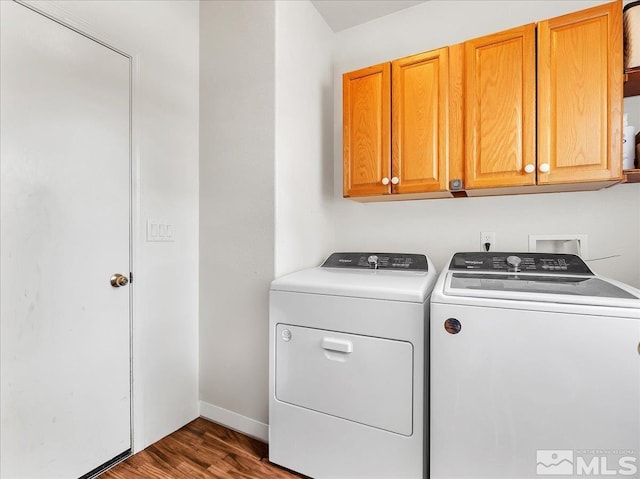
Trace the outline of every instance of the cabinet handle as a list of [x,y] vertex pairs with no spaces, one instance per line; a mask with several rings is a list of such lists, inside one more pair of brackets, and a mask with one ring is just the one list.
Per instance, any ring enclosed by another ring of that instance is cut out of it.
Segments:
[[528,164],[524,167],[524,171],[529,174],[533,173],[535,170],[535,166],[532,164]]
[[393,185],[397,185],[399,182],[399,178],[394,176],[393,178],[392,176],[391,182]]
[[390,181],[389,182],[389,178],[385,177],[383,178],[382,179],[382,184],[386,186],[387,185],[388,185]]
[[548,173],[550,170],[550,165],[547,163],[543,163],[539,165],[539,171],[542,173]]

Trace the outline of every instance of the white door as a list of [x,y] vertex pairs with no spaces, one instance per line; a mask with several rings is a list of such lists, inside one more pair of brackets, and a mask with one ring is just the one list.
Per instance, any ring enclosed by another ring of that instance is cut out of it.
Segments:
[[130,274],[130,59],[20,4],[0,0],[0,167],[0,242],[1,426],[0,475],[3,479],[78,478],[130,449],[130,287],[112,287],[109,280],[114,273]]

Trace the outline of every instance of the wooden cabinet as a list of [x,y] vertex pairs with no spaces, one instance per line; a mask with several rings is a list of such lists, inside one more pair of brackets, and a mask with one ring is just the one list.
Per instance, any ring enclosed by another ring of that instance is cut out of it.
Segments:
[[[623,93],[622,52],[622,4],[619,0],[535,24],[531,24],[446,47],[345,74],[343,78],[344,160],[344,196],[368,200],[488,195],[599,189],[622,180],[622,99]],[[452,187],[452,179],[462,186]],[[638,75],[628,80],[639,82]]]
[[536,159],[535,142],[535,24],[517,28],[465,42],[466,95],[465,142],[465,188],[470,189],[531,185],[535,184],[535,163]]
[[384,63],[342,75],[343,77],[343,189],[345,197],[389,194],[390,190],[389,182],[390,174],[390,140],[391,72],[389,63]]
[[[441,192],[451,197],[447,190],[450,177],[449,160],[451,156],[460,157],[462,150],[462,80],[461,76],[462,46],[443,48],[396,60],[389,64],[384,64],[345,74],[343,78],[343,125],[344,197],[396,194],[429,195]],[[451,173],[460,177],[460,166]]]
[[538,23],[536,40],[536,25],[530,25],[469,41],[465,45],[466,85],[466,186],[469,195],[476,195],[596,189],[618,182],[622,177],[621,163],[622,111],[622,7],[620,2],[614,2]]
[[[455,113],[462,105],[450,104],[450,100],[455,93],[455,78],[450,86],[450,76],[457,75],[450,70],[450,60],[455,64],[460,59],[459,46],[451,48],[452,52],[451,59],[448,47],[392,61],[392,193],[418,193],[444,191],[448,189],[449,173],[449,158],[460,156],[461,143],[458,139],[461,134],[461,129],[450,123],[460,121],[460,115]],[[449,142],[450,134],[453,146]],[[461,99],[459,90],[457,96]]]
[[619,2],[599,6],[542,22],[538,26],[538,184],[551,184],[614,180],[621,179],[622,115],[623,78],[622,37],[622,8]]

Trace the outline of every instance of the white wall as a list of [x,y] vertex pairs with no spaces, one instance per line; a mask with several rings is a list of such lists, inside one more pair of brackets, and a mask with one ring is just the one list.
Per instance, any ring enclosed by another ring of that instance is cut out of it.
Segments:
[[276,2],[276,133],[275,228],[275,277],[306,267],[316,266],[332,252],[334,239],[332,204],[333,190],[333,103],[332,52],[331,45],[333,33],[310,2],[296,0]]
[[274,268],[275,47],[275,5],[271,2],[232,1],[201,2],[200,43],[201,80],[200,149],[200,245],[200,387],[201,413],[205,416],[259,436],[264,433],[267,415],[268,313],[268,291]]
[[423,252],[431,257],[438,270],[442,269],[453,252],[467,250],[479,250],[479,231],[495,231],[498,249],[515,251],[528,249],[528,234],[552,234],[575,233],[588,235],[590,258],[615,257],[589,262],[594,271],[640,287],[640,222],[638,212],[640,208],[640,186],[631,184],[594,192],[544,194],[500,197],[430,200],[363,204],[342,198],[342,98],[341,75],[346,72],[377,63],[460,42],[479,36],[589,7],[603,2],[581,1],[477,1],[473,0],[447,1],[434,0],[338,33],[334,37],[334,176],[336,231],[336,249]]
[[201,129],[200,198],[201,202],[200,347],[200,394],[202,415],[266,440],[268,415],[268,293],[271,280],[276,276],[320,262],[333,249],[333,219],[332,215],[333,173],[331,31],[309,1],[221,1],[201,3]]
[[[198,415],[198,141],[198,29],[199,7],[197,2],[168,1],[164,2],[95,0],[76,1],[35,2],[38,8],[52,7],[57,13],[66,12],[75,23],[80,22],[90,33],[117,46],[128,53],[135,54],[138,67],[135,118],[138,173],[139,182],[135,194],[139,200],[134,227],[136,238],[134,252],[134,448],[139,450],[177,429]],[[146,243],[146,218],[163,219],[175,226],[175,243]]]

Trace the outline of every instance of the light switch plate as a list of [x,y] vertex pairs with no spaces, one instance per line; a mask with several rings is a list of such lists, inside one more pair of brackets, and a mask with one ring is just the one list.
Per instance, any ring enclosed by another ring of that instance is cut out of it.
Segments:
[[174,229],[173,225],[169,223],[165,220],[157,220],[147,219],[147,242],[174,242]]

